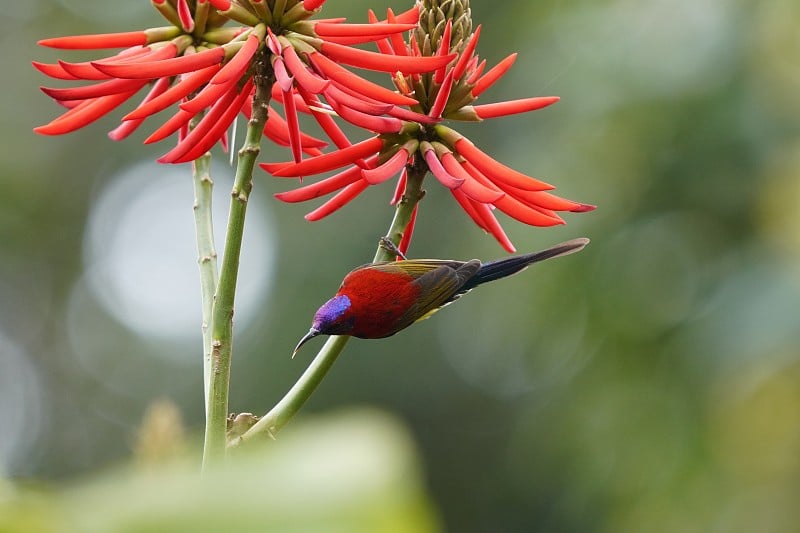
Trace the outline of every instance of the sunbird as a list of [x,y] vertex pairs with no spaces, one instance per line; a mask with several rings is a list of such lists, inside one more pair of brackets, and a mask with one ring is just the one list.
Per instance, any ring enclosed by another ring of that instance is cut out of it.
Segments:
[[[440,309],[456,300],[479,285],[518,273],[533,263],[578,252],[590,242],[588,238],[577,238],[538,252],[504,258],[484,263],[477,259],[467,261],[432,259],[407,259],[363,265],[351,271],[345,277],[335,296],[322,305],[315,313],[310,330],[300,340],[293,353],[293,357],[305,342],[319,335],[347,335],[367,339],[383,338],[393,335],[414,323],[427,318]],[[394,248],[396,255],[403,256]]]

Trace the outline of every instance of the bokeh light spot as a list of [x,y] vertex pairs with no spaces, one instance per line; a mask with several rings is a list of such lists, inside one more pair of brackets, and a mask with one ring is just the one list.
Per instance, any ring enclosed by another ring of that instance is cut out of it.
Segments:
[[[153,336],[174,340],[199,337],[201,324],[199,279],[192,210],[193,192],[188,167],[160,166],[154,163],[141,163],[114,176],[98,197],[91,213],[85,240],[85,255],[87,283],[93,295],[112,316],[141,336]],[[236,304],[236,325],[243,328],[253,318],[270,284],[275,255],[275,241],[264,211],[256,201],[249,208],[240,268],[240,281]],[[214,217],[217,250],[221,262],[229,200],[229,184],[221,179],[215,188]],[[211,176],[227,176],[229,169],[216,169]]]

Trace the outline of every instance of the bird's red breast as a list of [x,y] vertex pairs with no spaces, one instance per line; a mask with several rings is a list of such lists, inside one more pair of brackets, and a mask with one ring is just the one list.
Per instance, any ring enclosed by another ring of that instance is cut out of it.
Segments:
[[399,270],[395,272],[387,272],[366,266],[352,272],[345,277],[337,295],[345,295],[350,299],[351,305],[344,317],[353,319],[353,329],[351,335],[363,338],[380,338],[394,334],[399,330],[398,323],[412,305],[417,301],[420,291],[419,285],[413,283],[415,277]]

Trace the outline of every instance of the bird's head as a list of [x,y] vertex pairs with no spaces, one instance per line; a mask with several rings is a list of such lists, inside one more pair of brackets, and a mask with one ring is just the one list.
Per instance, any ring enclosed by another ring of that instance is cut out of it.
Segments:
[[293,357],[303,344],[312,338],[321,334],[330,335],[345,335],[352,331],[353,323],[353,317],[347,312],[351,306],[351,300],[345,295],[339,294],[330,299],[318,309],[313,319],[311,328],[299,342],[294,350]]

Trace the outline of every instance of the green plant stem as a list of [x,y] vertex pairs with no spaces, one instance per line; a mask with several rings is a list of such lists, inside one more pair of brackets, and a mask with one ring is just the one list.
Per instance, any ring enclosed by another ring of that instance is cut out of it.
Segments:
[[266,76],[264,70],[271,67],[265,59],[258,62],[255,78],[256,91],[253,102],[252,116],[248,123],[245,142],[238,154],[237,166],[233,187],[224,252],[220,269],[219,281],[212,311],[212,368],[209,392],[209,405],[207,413],[203,461],[204,469],[219,461],[225,455],[228,408],[228,396],[232,346],[234,302],[245,217],[249,196],[253,186],[252,175],[256,160],[260,150],[260,142],[267,117],[267,110],[272,82],[272,76]]
[[[282,399],[266,414],[262,417],[248,430],[230,442],[229,447],[235,447],[245,441],[265,434],[274,438],[310,397],[330,369],[350,338],[346,336],[331,336],[303,374]],[[393,220],[386,236],[397,246],[411,219],[414,208],[424,195],[422,183],[428,167],[419,164],[409,168],[405,193],[397,205]],[[394,259],[394,254],[382,246],[378,246],[373,262],[389,261]]]
[[212,199],[213,183],[210,173],[211,154],[206,154],[193,162],[193,181],[195,198],[193,206],[201,290],[202,314],[202,329],[205,412],[208,413],[212,352],[212,332],[210,328],[214,294],[215,294],[218,273],[217,268],[217,255],[215,247],[212,218]]

